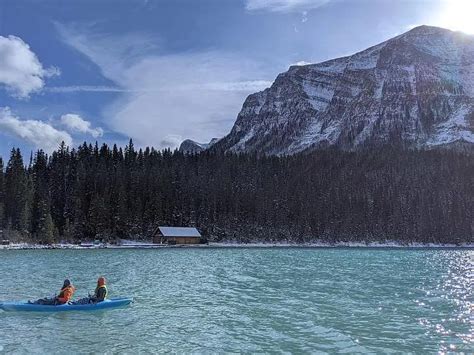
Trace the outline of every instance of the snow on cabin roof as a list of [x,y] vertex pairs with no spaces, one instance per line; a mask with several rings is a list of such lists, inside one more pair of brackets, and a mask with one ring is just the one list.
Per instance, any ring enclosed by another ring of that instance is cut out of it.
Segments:
[[161,227],[160,225],[159,229],[161,233],[164,237],[201,237],[201,235],[197,229],[192,227]]

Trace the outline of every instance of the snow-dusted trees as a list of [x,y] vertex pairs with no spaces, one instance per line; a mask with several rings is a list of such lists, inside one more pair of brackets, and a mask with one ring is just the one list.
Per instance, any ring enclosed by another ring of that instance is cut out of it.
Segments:
[[77,149],[69,149],[63,145],[48,158],[41,150],[35,156],[30,166],[25,167],[19,150],[13,149],[5,171],[0,173],[0,212],[4,203],[3,225],[41,242],[48,242],[54,239],[112,239],[128,237],[149,237],[157,225],[190,225],[199,227],[208,238],[216,240],[229,239],[240,241],[259,240],[300,242],[317,239],[328,241],[393,240],[404,242],[473,242],[474,236],[474,158],[472,154],[445,150],[419,151],[385,148],[354,152],[327,150],[286,157],[261,157],[246,154],[236,155],[205,152],[198,155],[186,155],[178,152],[135,149],[132,141],[124,148],[83,144]]

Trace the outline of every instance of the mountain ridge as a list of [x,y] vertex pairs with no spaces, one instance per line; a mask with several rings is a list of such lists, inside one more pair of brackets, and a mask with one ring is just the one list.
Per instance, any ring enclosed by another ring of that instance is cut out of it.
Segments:
[[196,154],[201,152],[209,148],[219,141],[219,139],[217,138],[212,138],[210,142],[206,143],[200,143],[195,141],[191,139],[187,139],[182,142],[179,147],[179,151],[183,153],[190,154]]
[[430,148],[438,146],[474,146],[474,36],[430,26],[419,26],[405,33],[349,56],[333,59],[319,63],[300,66],[291,66],[288,71],[279,74],[271,87],[247,97],[230,133],[218,142],[213,149],[230,152],[251,152],[280,155],[292,154],[307,150],[329,147],[351,150],[387,144],[394,144],[412,148]]

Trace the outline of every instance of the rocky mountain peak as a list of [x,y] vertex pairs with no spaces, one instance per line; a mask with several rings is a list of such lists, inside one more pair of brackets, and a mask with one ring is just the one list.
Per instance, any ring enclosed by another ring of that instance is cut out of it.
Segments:
[[330,146],[351,150],[374,145],[395,144],[408,147],[427,148],[438,146],[474,146],[474,37],[440,28],[428,26],[419,26],[403,34],[350,56],[335,59],[316,64],[290,67],[288,71],[279,75],[269,89],[248,96],[231,132],[216,145],[218,149],[235,152],[248,151],[269,154],[291,154],[306,150]]

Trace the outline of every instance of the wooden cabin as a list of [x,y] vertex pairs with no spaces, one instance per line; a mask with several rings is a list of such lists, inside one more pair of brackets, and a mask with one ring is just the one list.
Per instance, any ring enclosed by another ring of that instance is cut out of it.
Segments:
[[159,226],[155,231],[153,238],[153,243],[158,244],[167,244],[171,245],[184,244],[201,244],[202,240],[202,237],[200,233],[196,228],[190,227],[169,227]]

